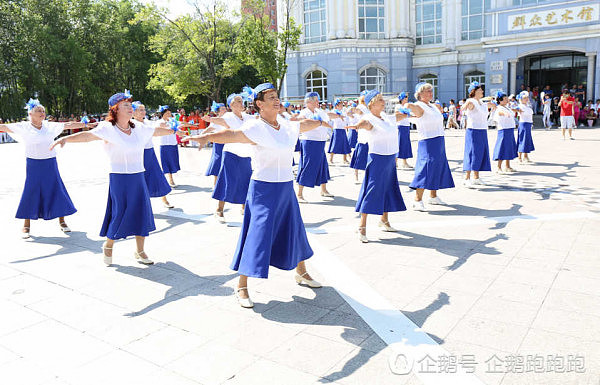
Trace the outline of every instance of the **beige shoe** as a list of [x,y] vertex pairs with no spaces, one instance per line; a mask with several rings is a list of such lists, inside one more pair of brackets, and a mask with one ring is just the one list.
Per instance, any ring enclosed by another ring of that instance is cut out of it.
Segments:
[[135,257],[139,264],[150,265],[154,264],[154,262],[147,257],[145,252],[144,251],[138,252],[137,251],[133,253]]
[[295,275],[295,279],[298,284],[303,284],[307,285],[312,288],[319,288],[323,286],[318,282],[314,280],[310,280],[305,278],[305,277],[308,273],[306,271],[305,273],[301,275],[297,274]]
[[28,227],[23,227],[22,232],[21,238],[24,239],[29,239],[30,237],[30,228]]
[[71,230],[64,221],[60,223],[60,228],[62,232],[66,233],[70,233],[71,231]]
[[241,298],[238,294],[239,291],[243,290],[247,290],[247,287],[240,287],[242,288],[237,288],[235,292],[235,296],[239,305],[242,307],[247,308],[253,308],[254,304],[252,300],[248,297],[249,298]]
[[111,254],[113,249],[106,246],[107,242],[105,241],[102,246],[103,253],[104,257],[103,259],[105,264],[109,267],[112,263],[112,254],[111,256],[107,256],[105,252],[107,250],[111,250]]
[[334,196],[328,192],[321,192],[321,195],[322,197],[333,198]]
[[226,223],[223,212],[221,211],[216,211],[214,214],[214,216],[217,220],[218,222],[223,224]]
[[[357,232],[359,235],[359,240],[363,243],[368,243],[369,241],[366,235],[366,227],[359,227],[357,231]],[[363,229],[365,232],[365,234],[362,233]]]
[[386,222],[380,221],[378,225],[379,227],[383,227],[384,228],[383,231],[390,232],[395,232],[398,230],[392,227],[391,226],[389,222]]

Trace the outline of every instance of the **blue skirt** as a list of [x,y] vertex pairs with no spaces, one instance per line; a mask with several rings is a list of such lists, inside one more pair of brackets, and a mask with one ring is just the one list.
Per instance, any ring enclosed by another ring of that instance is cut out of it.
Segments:
[[356,147],[352,155],[350,166],[351,168],[359,170],[365,170],[367,165],[368,155],[368,143],[357,143]]
[[348,141],[351,148],[353,149],[356,147],[358,138],[358,134],[357,130],[353,129],[349,129],[347,135]]
[[292,181],[275,183],[251,180],[246,201],[243,224],[235,254],[230,267],[242,275],[259,278],[268,278],[269,265],[284,270],[292,270],[302,261],[311,257],[314,253],[308,242],[298,203]]
[[210,161],[207,170],[205,174],[207,176],[218,176],[222,161],[222,155],[224,144],[213,143],[212,153]]
[[153,148],[144,149],[144,167],[145,169],[144,176],[148,189],[150,197],[162,197],[171,192],[171,188],[168,183],[158,162],[155,152]]
[[346,134],[345,129],[334,129],[330,143],[328,153],[339,154],[350,154],[351,150]]
[[132,174],[123,174],[111,173],[109,177],[109,191],[106,211],[100,234],[112,240],[123,239],[129,236],[148,236],[150,232],[156,229],[154,221],[148,188],[145,181],[143,172]]
[[296,144],[295,147],[294,152],[300,152],[301,150],[300,140],[298,139]]
[[179,158],[178,147],[177,145],[161,145],[160,148],[161,163],[162,167],[164,173],[168,173],[173,174],[180,170]]
[[413,157],[412,149],[411,145],[410,136],[410,126],[398,126],[399,146],[399,151],[397,157],[401,159],[408,159]]
[[217,200],[235,204],[244,204],[245,202],[252,173],[251,162],[251,157],[241,157],[231,152],[225,151],[222,155],[222,163],[213,193],[211,197]]
[[324,151],[325,141],[301,140],[301,153],[297,179],[298,184],[307,187],[312,187],[327,183],[330,177],[326,156]]
[[70,215],[77,211],[72,202],[61,178],[58,168],[56,158],[42,159],[38,159],[26,158],[26,177],[24,187],[19,205],[16,214],[16,218],[23,219],[40,219],[49,220]]
[[467,128],[465,136],[465,145],[464,152],[463,171],[491,171],[491,167],[489,149],[487,131],[487,129],[477,129]]
[[517,151],[517,145],[515,139],[514,132],[514,128],[509,129],[502,129],[498,130],[497,139],[494,150],[493,156],[493,160],[510,160],[514,159],[518,156]]
[[518,129],[518,152],[525,153],[529,153],[535,150],[532,138],[532,123],[520,122]]
[[395,161],[396,157],[395,154],[389,155],[381,155],[370,153],[369,152],[365,175],[354,211],[367,214],[377,214],[381,215],[385,212],[405,211],[406,209],[400,190],[397,175]]
[[433,191],[455,187],[450,169],[448,163],[445,150],[445,136],[439,136],[431,138],[418,141],[418,150],[415,168],[415,174],[413,180],[409,186],[413,189],[425,189]]

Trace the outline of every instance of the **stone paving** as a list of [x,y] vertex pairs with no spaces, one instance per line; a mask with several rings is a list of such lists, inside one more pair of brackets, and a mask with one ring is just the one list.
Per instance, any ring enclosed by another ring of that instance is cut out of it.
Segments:
[[[20,240],[21,221],[13,219],[24,179],[24,160],[20,144],[0,144],[0,240],[0,384],[146,384],[391,384],[452,383],[427,381],[421,374],[428,371],[447,373],[472,361],[476,377],[486,384],[600,384],[600,165],[598,129],[580,129],[574,141],[563,141],[557,131],[535,130],[533,165],[513,165],[519,172],[513,175],[481,174],[487,186],[474,191],[461,186],[463,131],[447,131],[447,151],[457,188],[439,192],[447,206],[430,207],[428,212],[409,211],[389,215],[398,233],[384,233],[376,228],[377,218],[369,218],[369,244],[360,244],[355,231],[359,219],[353,209],[360,186],[353,183],[352,171],[336,157],[329,190],[336,198],[323,200],[315,189],[304,190],[309,204],[300,206],[312,245],[337,259],[449,353],[415,364],[410,375],[393,374],[390,364],[392,349],[328,281],[328,276],[317,269],[317,260],[308,262],[309,270],[326,286],[315,290],[295,284],[292,273],[272,269],[268,280],[250,279],[250,293],[257,306],[252,310],[239,308],[232,294],[237,275],[228,268],[241,225],[239,206],[226,205],[227,226],[216,222],[211,215],[216,203],[210,199],[212,179],[203,175],[211,151],[181,148],[182,171],[175,176],[179,187],[168,197],[177,209],[164,210],[157,199],[154,203],[157,231],[148,238],[146,250],[156,264],[147,268],[133,261],[134,240],[116,242],[113,267],[103,266],[98,233],[105,209],[108,178],[100,143],[70,144],[59,151],[59,167],[78,212],[66,220],[74,232],[62,235],[56,222],[32,222],[32,239]],[[407,190],[413,171],[398,171],[402,192],[408,206],[414,195]],[[489,131],[491,147],[497,133]]]

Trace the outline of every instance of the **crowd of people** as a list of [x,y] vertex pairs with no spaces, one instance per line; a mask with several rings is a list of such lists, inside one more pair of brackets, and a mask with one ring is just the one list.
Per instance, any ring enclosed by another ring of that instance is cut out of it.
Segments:
[[[225,224],[225,203],[240,205],[244,220],[231,267],[240,274],[235,296],[242,307],[253,307],[248,290],[248,277],[267,278],[270,266],[295,271],[295,282],[315,288],[322,286],[310,276],[304,261],[313,255],[304,226],[299,204],[309,204],[304,189],[319,186],[321,198],[336,199],[327,186],[331,179],[329,167],[337,154],[342,156],[342,164],[354,169],[354,178],[361,186],[354,209],[360,216],[357,231],[359,241],[367,244],[367,215],[380,215],[379,227],[388,232],[395,232],[388,214],[407,210],[398,180],[397,168],[414,174],[409,187],[416,192],[411,207],[417,211],[428,211],[424,200],[425,190],[429,191],[427,205],[445,205],[437,191],[455,187],[445,150],[445,127],[464,128],[463,185],[469,189],[484,186],[480,173],[493,170],[491,161],[497,162],[496,174],[516,173],[510,162],[517,159],[520,164],[533,163],[528,155],[535,150],[532,133],[534,106],[530,92],[525,90],[513,97],[501,91],[485,98],[482,85],[474,81],[468,88],[469,98],[456,105],[452,100],[447,110],[434,98],[433,87],[430,83],[417,83],[413,94],[404,91],[394,99],[393,108],[378,90],[364,90],[356,100],[334,100],[332,104],[322,103],[317,92],[307,92],[301,107],[281,100],[275,87],[268,82],[229,96],[225,104],[213,102],[208,115],[198,110],[188,115],[162,104],[148,120],[148,109],[127,91],[115,94],[108,100],[109,112],[101,116],[84,116],[80,121],[58,122],[46,118],[46,111],[39,101],[31,99],[27,104],[28,121],[0,124],[0,131],[25,144],[26,180],[16,217],[24,220],[22,238],[30,238],[31,220],[58,218],[60,230],[70,232],[64,218],[77,212],[58,171],[55,148],[69,143],[102,141],[110,163],[109,188],[105,214],[100,233],[106,239],[102,247],[104,263],[111,266],[114,241],[134,236],[136,241],[135,259],[146,266],[153,263],[144,249],[144,240],[155,228],[150,197],[161,198],[165,208],[174,208],[166,197],[177,185],[173,177],[180,169],[179,148],[194,142],[200,149],[212,142],[212,151],[205,175],[215,177],[212,198],[216,200],[215,219]],[[565,89],[559,99],[560,121],[564,139],[576,126],[575,111],[578,101],[569,89]],[[413,154],[409,129],[415,127],[418,141],[414,167],[409,162]],[[497,128],[497,138],[492,152],[488,144],[489,123]],[[155,153],[153,137],[158,137],[160,163]],[[545,92],[544,99],[553,97]]]

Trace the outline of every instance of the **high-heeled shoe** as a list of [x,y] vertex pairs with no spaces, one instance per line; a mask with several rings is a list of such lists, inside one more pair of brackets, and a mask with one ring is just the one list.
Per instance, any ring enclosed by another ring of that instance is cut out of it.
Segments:
[[[137,251],[133,253],[135,257],[139,264],[140,263],[146,265],[151,265],[155,263],[147,257],[145,251],[137,252]],[[145,257],[141,256],[144,255]]]
[[107,247],[107,242],[104,242],[102,246],[103,256],[104,256],[103,260],[106,265],[109,266],[112,264],[112,254],[111,256],[107,256],[105,252],[107,250],[111,250],[111,254],[112,253],[112,249],[111,247]]
[[[366,235],[366,227],[359,227],[357,231],[357,232],[359,235],[359,240],[363,243],[368,243],[369,241]],[[365,234],[362,233],[363,229],[365,232]]]
[[253,308],[254,304],[252,300],[248,297],[249,298],[241,298],[238,293],[239,291],[243,290],[247,290],[247,287],[240,287],[242,288],[237,288],[235,292],[235,296],[238,303],[241,307],[248,308]]
[[306,272],[301,275],[297,274],[295,274],[295,279],[298,284],[303,284],[307,285],[312,288],[319,288],[323,286],[317,281],[310,279],[310,280],[304,277],[309,273],[307,272]]
[[389,222],[386,222],[380,221],[378,225],[379,227],[383,227],[384,228],[383,230],[387,232],[395,232],[398,230],[392,227],[391,226]]

